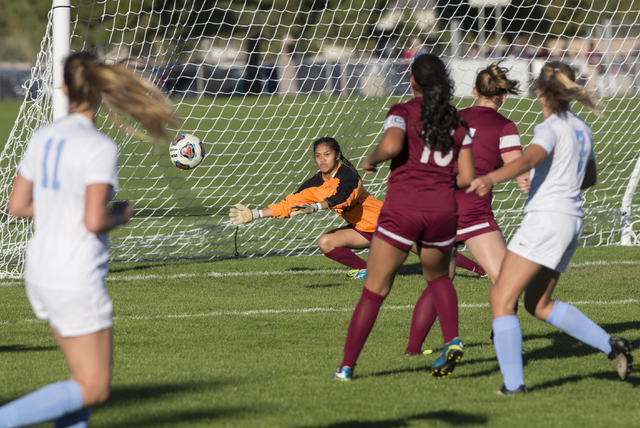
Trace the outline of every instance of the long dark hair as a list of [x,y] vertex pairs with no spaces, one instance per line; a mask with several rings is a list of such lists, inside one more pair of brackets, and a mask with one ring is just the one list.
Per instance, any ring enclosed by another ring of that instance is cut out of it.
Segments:
[[319,145],[324,144],[334,151],[339,154],[338,159],[350,169],[356,173],[360,177],[357,170],[353,164],[344,157],[341,150],[338,141],[331,137],[323,137],[316,140],[313,144],[313,148],[314,152]]
[[457,109],[449,103],[453,97],[453,82],[448,75],[445,65],[437,56],[430,54],[423,54],[416,58],[411,66],[412,75],[422,94],[421,113],[422,132],[420,136],[426,146],[446,154],[454,143],[451,135],[451,131],[456,129],[460,121]]

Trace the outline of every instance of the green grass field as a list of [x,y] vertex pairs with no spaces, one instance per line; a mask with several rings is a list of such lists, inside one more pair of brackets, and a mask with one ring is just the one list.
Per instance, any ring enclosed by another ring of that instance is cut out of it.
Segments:
[[[502,398],[494,393],[503,384],[489,335],[491,325],[487,297],[491,282],[460,270],[455,282],[460,302],[460,334],[467,348],[464,358],[449,379],[432,379],[428,371],[441,347],[442,337],[437,323],[423,346],[436,350],[431,356],[405,357],[412,307],[425,286],[413,254],[400,273],[361,355],[352,383],[332,381],[331,376],[340,362],[348,323],[364,282],[349,280],[339,265],[321,256],[210,261],[111,264],[107,285],[114,302],[115,359],[112,396],[106,404],[95,409],[91,427],[296,427],[375,428],[484,426],[489,427],[587,427],[637,426],[640,375],[633,372],[627,382],[620,382],[613,367],[604,355],[520,311],[525,350],[525,378],[530,395]],[[640,272],[640,248],[580,248],[555,292],[558,299],[572,303],[611,333],[640,343],[640,304],[637,291]],[[67,367],[45,323],[35,321],[20,280],[0,282],[3,307],[0,322],[0,403],[8,402],[38,387],[67,377]]]

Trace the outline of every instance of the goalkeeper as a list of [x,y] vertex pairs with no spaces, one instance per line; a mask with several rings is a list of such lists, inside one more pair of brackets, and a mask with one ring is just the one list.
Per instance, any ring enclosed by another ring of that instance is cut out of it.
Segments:
[[[263,217],[286,218],[328,209],[345,219],[348,225],[325,233],[318,240],[318,246],[327,257],[351,268],[347,275],[354,279],[366,279],[366,262],[351,250],[369,248],[383,202],[368,194],[356,169],[343,155],[338,142],[332,137],[323,137],[313,143],[315,161],[320,171],[301,185],[297,192],[286,196],[281,202],[270,205],[263,209],[250,209],[240,204],[230,210],[229,216],[234,225],[240,225]],[[458,259],[459,266],[484,275],[482,268],[469,259],[463,260]],[[415,253],[415,244],[412,249]]]

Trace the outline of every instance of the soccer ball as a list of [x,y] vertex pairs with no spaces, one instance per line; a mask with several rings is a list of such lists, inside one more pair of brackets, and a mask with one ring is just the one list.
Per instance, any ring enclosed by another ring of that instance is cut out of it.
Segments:
[[169,151],[171,160],[176,167],[183,169],[192,169],[201,164],[205,156],[205,151],[203,142],[200,139],[193,135],[187,134],[183,134],[177,136],[170,145]]

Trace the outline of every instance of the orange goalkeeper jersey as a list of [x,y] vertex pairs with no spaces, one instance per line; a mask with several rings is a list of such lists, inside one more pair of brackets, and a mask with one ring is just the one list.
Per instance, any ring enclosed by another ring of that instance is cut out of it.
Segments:
[[380,211],[383,203],[370,195],[363,186],[362,181],[354,171],[340,164],[330,179],[324,178],[323,173],[319,172],[302,184],[296,193],[288,195],[283,201],[268,206],[273,212],[275,217],[289,217],[292,210],[288,207],[293,205],[322,202],[326,200],[331,210],[357,229],[366,232],[374,232]]

